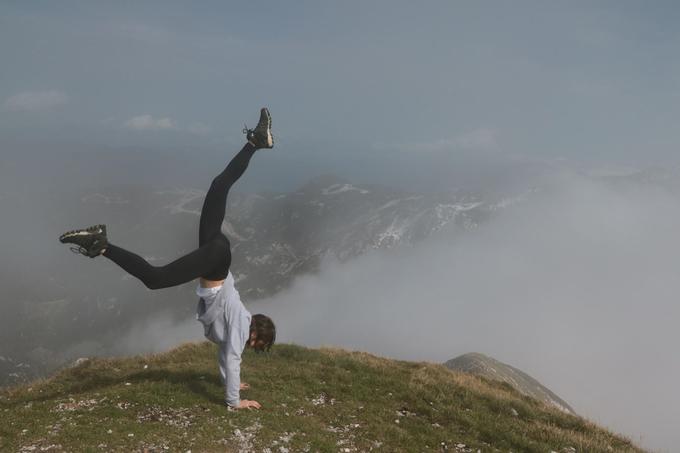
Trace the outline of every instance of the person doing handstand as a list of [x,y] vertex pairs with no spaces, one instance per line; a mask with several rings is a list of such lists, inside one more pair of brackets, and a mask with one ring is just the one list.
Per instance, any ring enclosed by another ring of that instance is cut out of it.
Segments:
[[226,167],[213,181],[205,197],[199,224],[199,248],[164,266],[153,266],[138,255],[112,244],[108,239],[105,225],[98,225],[65,233],[59,239],[61,243],[74,244],[73,251],[92,258],[102,255],[112,261],[151,289],[169,288],[199,278],[196,292],[199,298],[197,309],[197,318],[203,325],[206,338],[220,346],[218,361],[221,378],[225,388],[225,403],[232,408],[261,408],[260,404],[255,401],[240,399],[240,390],[248,388],[248,384],[240,382],[241,354],[247,346],[259,351],[269,350],[276,338],[276,327],[270,318],[262,314],[251,315],[240,300],[230,269],[231,261],[230,242],[221,230],[229,190],[244,172],[257,149],[274,147],[271,129],[271,117],[267,108],[262,108],[260,114],[260,120],[254,129],[245,129],[247,142]]

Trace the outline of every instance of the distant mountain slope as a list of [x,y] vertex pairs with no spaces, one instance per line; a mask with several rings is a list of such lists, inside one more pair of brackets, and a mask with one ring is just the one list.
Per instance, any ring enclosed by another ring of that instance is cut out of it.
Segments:
[[356,451],[413,452],[438,451],[469,452],[642,452],[629,441],[578,417],[563,412],[520,394],[506,385],[449,370],[440,365],[389,360],[363,353],[329,349],[314,350],[292,345],[276,345],[269,354],[245,353],[241,378],[252,386],[242,396],[261,402],[263,410],[229,411],[222,402],[223,394],[215,361],[216,348],[210,343],[186,345],[164,354],[112,360],[90,359],[47,380],[35,382],[11,390],[0,391],[0,451],[123,451],[127,452],[196,451],[259,452]]
[[552,405],[563,411],[571,414],[575,414],[574,410],[563,400],[535,379],[524,372],[518,369],[483,354],[474,352],[462,355],[448,361],[444,364],[448,369],[469,373],[489,379],[501,381],[510,385],[518,391],[523,394]]
[[[379,186],[357,185],[330,174],[312,180],[297,190],[287,193],[230,193],[223,230],[232,243],[233,269],[240,292],[246,296],[269,296],[288,285],[296,275],[316,270],[320,260],[329,255],[342,260],[357,256],[370,250],[413,244],[447,228],[473,229],[504,204],[493,204],[476,196],[461,193],[431,194],[410,193]],[[205,194],[204,190],[180,188],[162,190],[140,187],[127,186],[92,190],[58,203],[64,212],[77,212],[79,217],[108,224],[111,241],[134,250],[156,263],[163,263],[193,249],[196,245],[198,220]]]
[[235,238],[234,245],[235,272],[245,295],[269,295],[287,286],[294,276],[316,270],[321,259],[327,255],[342,260],[357,256],[373,249],[382,249],[414,244],[445,228],[472,229],[489,215],[483,202],[470,196],[454,195],[430,195],[405,193],[378,186],[358,186],[334,177],[326,176],[312,181],[295,192],[284,194],[264,194],[235,196],[230,203],[225,230]]

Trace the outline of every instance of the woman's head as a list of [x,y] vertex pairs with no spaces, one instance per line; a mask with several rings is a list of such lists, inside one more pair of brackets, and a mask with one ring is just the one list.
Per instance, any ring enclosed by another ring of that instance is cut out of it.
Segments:
[[258,351],[268,351],[274,343],[276,339],[276,328],[272,320],[268,316],[261,314],[256,314],[251,317],[250,333],[248,345]]

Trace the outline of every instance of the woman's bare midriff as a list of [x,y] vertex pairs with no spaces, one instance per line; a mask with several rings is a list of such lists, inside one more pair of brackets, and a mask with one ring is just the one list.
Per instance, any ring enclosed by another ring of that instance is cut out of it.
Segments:
[[223,284],[224,280],[208,280],[206,279],[200,278],[200,286],[204,288],[211,288],[215,287],[220,286]]

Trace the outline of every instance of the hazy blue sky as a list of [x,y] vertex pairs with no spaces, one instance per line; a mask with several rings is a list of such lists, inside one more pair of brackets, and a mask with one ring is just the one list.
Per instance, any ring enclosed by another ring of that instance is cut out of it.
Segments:
[[418,159],[444,159],[459,152],[553,160],[559,158],[623,164],[659,163],[671,158],[680,144],[680,60],[680,6],[675,2],[397,2],[393,1],[357,2],[20,2],[4,1],[0,6],[0,128],[3,144],[32,141],[155,147],[210,147],[239,144],[242,122],[256,123],[257,108],[267,104],[273,113],[280,148],[297,159],[296,151],[314,152],[316,160],[340,152],[376,159],[396,159],[406,164]]

